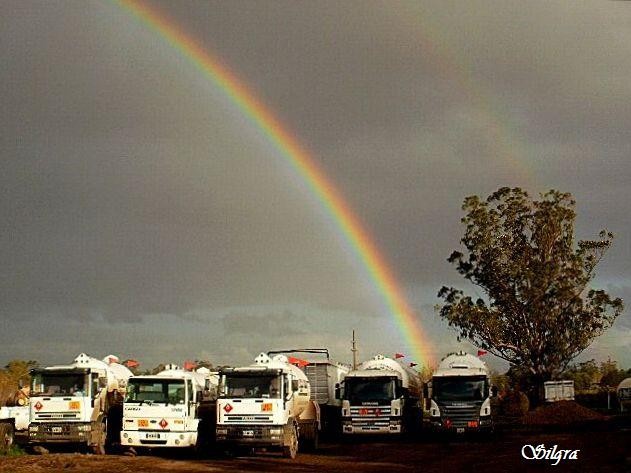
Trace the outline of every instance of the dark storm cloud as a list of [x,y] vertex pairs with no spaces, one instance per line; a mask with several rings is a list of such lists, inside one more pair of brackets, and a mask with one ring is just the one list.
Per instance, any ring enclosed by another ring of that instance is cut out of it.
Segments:
[[[274,330],[283,326],[303,339],[345,350],[351,328],[365,327],[366,350],[390,350],[380,332],[399,337],[379,293],[334,222],[269,143],[219,90],[156,34],[113,3],[5,2],[0,20],[0,155],[2,159],[0,214],[0,314],[7,325],[0,342],[17,334],[43,357],[61,346],[52,340],[47,348],[30,331],[30,322],[58,323],[108,352],[92,333],[106,331],[124,353],[128,344],[154,358],[180,356],[172,339],[185,332],[198,350],[247,361],[261,347],[250,347],[252,327],[263,327],[269,346],[283,347]],[[395,271],[441,351],[453,348],[455,337],[431,311],[439,286],[462,283],[445,258],[460,244],[462,199],[471,194],[486,195],[502,185],[524,185],[534,194],[552,187],[573,192],[577,200],[577,239],[592,239],[604,227],[618,235],[599,271],[599,279],[614,297],[628,293],[631,237],[627,206],[630,180],[631,21],[617,2],[579,4],[504,2],[440,2],[159,2],[154,5],[232,68],[311,151],[348,200]],[[616,322],[616,340],[627,335],[629,310]],[[151,323],[158,327],[140,342],[134,342]],[[77,346],[74,341],[63,349],[69,358]],[[117,336],[117,327],[127,327],[125,336]]]

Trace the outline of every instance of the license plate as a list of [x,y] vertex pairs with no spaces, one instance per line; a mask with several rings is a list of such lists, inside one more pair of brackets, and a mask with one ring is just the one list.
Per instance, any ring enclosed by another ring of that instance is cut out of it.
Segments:
[[243,437],[253,437],[254,435],[254,431],[252,430],[244,430],[243,433]]
[[146,436],[147,439],[160,439],[160,434],[158,433],[147,433]]
[[62,431],[62,427],[52,427],[52,432],[55,433],[61,433]]
[[458,428],[457,427],[456,432],[460,434],[460,433],[464,433],[465,431],[465,429],[463,428]]
[[149,422],[148,421],[147,419],[139,419],[138,422],[139,427],[148,427]]

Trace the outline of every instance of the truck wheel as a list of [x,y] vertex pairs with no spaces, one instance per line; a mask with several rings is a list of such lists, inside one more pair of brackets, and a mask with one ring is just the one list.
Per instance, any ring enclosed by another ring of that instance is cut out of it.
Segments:
[[299,440],[301,448],[305,451],[313,451],[317,450],[319,441],[319,433],[316,422],[311,424],[305,424],[301,425],[300,430],[303,435]]
[[0,454],[4,454],[8,452],[11,448],[14,442],[14,430],[12,425],[8,423],[0,423]]
[[289,436],[287,440],[287,445],[283,445],[283,457],[293,459],[296,457],[298,449],[298,437],[295,426],[292,426]]
[[97,440],[96,444],[91,446],[92,453],[96,455],[105,455],[106,451],[105,446],[106,442],[107,430],[107,425],[105,420],[97,425],[98,430]]
[[311,439],[309,439],[308,447],[310,451],[314,452],[318,449],[319,441],[319,432],[317,427],[318,426],[314,424],[313,429],[313,435]]

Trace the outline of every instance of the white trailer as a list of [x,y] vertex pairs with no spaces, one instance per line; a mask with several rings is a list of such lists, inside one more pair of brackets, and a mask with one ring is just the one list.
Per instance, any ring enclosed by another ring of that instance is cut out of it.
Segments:
[[176,368],[162,371],[155,375],[134,376],[129,379],[127,391],[123,406],[123,429],[121,433],[122,446],[139,448],[186,447],[200,447],[211,439],[214,434],[215,403],[218,380],[218,374],[202,367],[193,373]]
[[558,380],[556,381],[550,381],[544,382],[544,398],[546,402],[554,402],[566,400],[575,400],[574,380]]
[[425,406],[429,416],[429,422],[434,431],[440,432],[461,434],[466,432],[491,431],[493,427],[490,400],[492,392],[488,370],[485,363],[477,357],[463,352],[449,355],[442,360],[432,379],[424,388]]
[[298,360],[294,363],[292,357],[288,356],[288,361],[294,364],[304,371],[309,381],[311,390],[311,398],[320,406],[321,420],[321,433],[331,436],[341,433],[341,399],[336,398],[336,389],[350,370],[350,366],[338,363],[330,359],[329,351],[325,348],[310,348],[308,349],[300,349],[278,350],[268,352],[269,357],[279,354],[296,354],[307,355],[303,360]]
[[29,405],[27,404],[12,406],[4,406],[0,407],[0,454],[6,453],[14,443],[21,444],[26,443],[28,439],[29,413]]
[[69,365],[52,366],[45,368],[32,370],[31,375],[32,379],[29,403],[29,444],[66,444],[71,443],[89,447],[95,453],[104,455],[106,446],[120,442],[119,434],[122,417],[122,403],[128,379],[133,375],[126,367],[118,363],[118,358],[110,355],[101,361],[82,353]]
[[346,374],[337,397],[342,398],[342,433],[346,435],[365,434],[399,434],[418,431],[422,423],[422,411],[420,403],[421,381],[417,372],[393,359],[379,355],[361,364],[357,369]]
[[237,368],[228,368],[220,371],[220,382],[217,412],[216,443],[218,447],[230,452],[237,450],[259,448],[280,450],[286,458],[294,458],[300,445],[316,448],[320,427],[320,413],[319,406],[311,397],[309,380],[303,371],[290,363],[285,355],[276,355],[271,358],[264,352],[257,356],[253,365]]

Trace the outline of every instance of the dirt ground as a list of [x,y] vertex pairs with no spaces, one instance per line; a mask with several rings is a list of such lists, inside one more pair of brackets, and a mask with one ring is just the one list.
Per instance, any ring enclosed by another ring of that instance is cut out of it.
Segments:
[[[535,471],[552,468],[556,471],[597,472],[631,472],[631,428],[600,429],[590,431],[559,432],[555,433],[514,431],[495,434],[493,439],[423,440],[405,441],[377,440],[347,443],[323,443],[316,454],[300,453],[295,460],[288,460],[272,454],[261,454],[229,459],[212,457],[200,459],[182,452],[162,452],[134,457],[122,455],[99,456],[69,453],[57,453],[0,458],[0,471],[4,473],[39,472],[115,472],[119,473],[164,472],[273,472],[277,471],[301,473],[314,471],[323,472],[437,472],[444,473],[454,471],[506,472]],[[524,444],[543,445],[550,448],[557,444],[558,449],[580,450],[577,460],[565,460],[553,468],[550,460],[524,460],[520,454]]]

